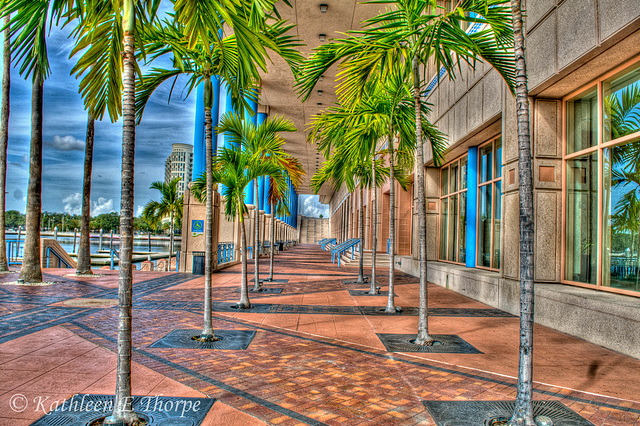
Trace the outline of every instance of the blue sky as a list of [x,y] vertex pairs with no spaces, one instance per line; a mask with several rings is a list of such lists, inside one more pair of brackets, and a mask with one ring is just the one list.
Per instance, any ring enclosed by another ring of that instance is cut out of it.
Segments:
[[[76,59],[68,59],[74,41],[67,38],[69,30],[53,29],[48,39],[48,49],[51,66],[51,73],[44,86],[43,142],[43,182],[42,193],[43,211],[64,211],[70,213],[80,213],[84,154],[84,144],[87,118],[78,89],[78,81],[69,73]],[[191,98],[185,100],[181,98],[183,84],[178,83],[169,104],[168,99],[171,83],[166,83],[151,98],[142,121],[136,132],[135,189],[136,214],[150,199],[157,198],[157,191],[148,189],[153,181],[164,180],[164,161],[171,151],[172,143],[193,143],[193,127],[195,108],[195,91]],[[26,81],[19,75],[17,67],[12,69],[7,179],[7,210],[25,211],[28,177],[31,101],[31,81]],[[121,121],[113,124],[107,118],[102,122],[96,122],[92,188],[92,215],[120,210],[120,179],[122,126]]]

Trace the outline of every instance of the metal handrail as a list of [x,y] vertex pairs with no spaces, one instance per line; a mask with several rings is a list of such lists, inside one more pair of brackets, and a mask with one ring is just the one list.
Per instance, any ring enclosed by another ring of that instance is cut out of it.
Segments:
[[342,243],[336,247],[332,249],[331,253],[332,255],[332,263],[335,263],[335,257],[337,254],[338,262],[338,266],[340,266],[340,257],[346,250],[351,249],[351,257],[353,260],[354,254],[354,248],[360,244],[360,239],[351,239]]
[[45,251],[46,261],[46,267],[49,268],[50,266],[50,259],[52,254],[58,259],[59,265],[64,264],[66,268],[72,268],[72,266],[67,262],[57,253],[51,248],[53,247],[47,247]]
[[328,244],[337,243],[337,242],[336,238],[329,238],[322,240],[320,243],[321,248],[323,251]]
[[114,255],[119,259],[117,260],[121,259],[119,257],[119,253],[115,249],[111,249],[110,252],[110,270],[113,270],[114,268]]

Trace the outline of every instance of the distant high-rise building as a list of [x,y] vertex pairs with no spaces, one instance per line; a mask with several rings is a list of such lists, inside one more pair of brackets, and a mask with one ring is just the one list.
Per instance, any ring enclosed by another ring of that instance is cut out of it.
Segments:
[[188,184],[192,179],[193,155],[193,146],[188,144],[174,143],[172,146],[172,151],[171,153],[165,162],[165,183],[168,183],[177,177],[182,178],[178,185],[178,194],[182,196]]

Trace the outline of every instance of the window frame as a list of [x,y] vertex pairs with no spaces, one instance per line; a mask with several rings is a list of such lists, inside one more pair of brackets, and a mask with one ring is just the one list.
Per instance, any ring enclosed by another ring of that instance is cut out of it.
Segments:
[[[477,190],[476,223],[476,256],[475,263],[477,268],[495,272],[499,272],[500,268],[489,267],[481,265],[480,260],[481,253],[479,233],[481,228],[480,223],[481,217],[480,213],[481,193],[481,187],[490,185],[492,198],[491,201],[492,205],[490,241],[490,265],[493,265],[495,244],[494,232],[495,228],[496,196],[495,186],[497,182],[502,182],[503,176],[501,169],[500,176],[496,178],[498,166],[496,162],[496,151],[495,144],[499,139],[503,148],[502,137],[502,133],[478,146],[478,160],[477,169],[478,173]],[[480,182],[481,165],[482,157],[482,149],[488,145],[492,145],[492,179],[488,180],[484,182]],[[500,266],[502,266],[502,250],[500,250]],[[501,221],[502,219],[502,207],[501,209]],[[500,246],[500,240],[496,243]],[[502,170],[502,164],[499,166]],[[503,235],[501,229],[500,235]],[[500,201],[502,202],[502,195]]]
[[[604,225],[603,210],[604,196],[603,185],[604,150],[640,139],[640,131],[604,143],[604,85],[605,81],[627,71],[631,72],[633,67],[640,63],[640,54],[634,58],[626,62],[584,85],[562,98],[562,213],[560,283],[602,291],[640,297],[640,291],[621,289],[602,285],[603,247],[603,231]],[[567,195],[567,161],[593,153],[597,151],[597,209],[596,266],[596,284],[584,283],[566,279],[566,261],[567,203],[566,199]],[[597,144],[567,155],[568,117],[568,102],[574,98],[596,87],[597,105]]]
[[[457,237],[459,240],[460,236],[460,195],[467,192],[468,188],[465,181],[465,188],[461,190],[461,169],[462,160],[467,159],[467,174],[468,172],[468,154],[466,153],[438,168],[439,178],[439,187],[440,191],[439,202],[438,221],[437,260],[443,262],[464,266],[467,263],[459,261],[459,244],[456,244],[455,255],[456,262],[449,260],[440,258],[441,245],[442,213],[443,199],[447,198],[447,213],[449,216],[449,199],[456,195],[458,196],[457,211],[457,221],[456,225],[458,230]],[[450,187],[451,177],[451,165],[457,165],[458,185],[458,190],[455,192],[449,192],[443,196],[442,193],[442,170],[447,168],[448,187]],[[446,254],[448,257],[450,240],[449,235],[449,229],[447,229],[447,235]],[[448,216],[447,224],[448,226],[450,217]],[[465,236],[467,231],[465,228]]]

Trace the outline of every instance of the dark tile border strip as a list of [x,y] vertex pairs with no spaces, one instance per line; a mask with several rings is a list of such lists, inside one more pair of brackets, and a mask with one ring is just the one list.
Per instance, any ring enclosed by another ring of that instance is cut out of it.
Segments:
[[64,316],[58,319],[51,321],[39,324],[30,328],[23,329],[0,337],[0,344],[13,340],[17,338],[21,337],[52,327],[57,326],[61,324],[70,322],[74,320],[94,313],[100,311],[100,309],[86,309],[86,310],[79,312],[75,314]]
[[[316,426],[329,426],[324,423],[305,416],[239,389],[222,382],[209,377],[181,365],[165,359],[159,356],[145,350],[137,348],[132,348],[134,352],[177,370],[230,393],[237,395],[269,409],[297,420],[309,425]],[[106,340],[117,345],[117,340],[87,326],[77,322],[73,321],[69,323]]]

